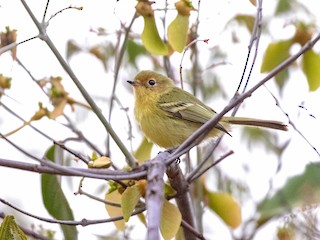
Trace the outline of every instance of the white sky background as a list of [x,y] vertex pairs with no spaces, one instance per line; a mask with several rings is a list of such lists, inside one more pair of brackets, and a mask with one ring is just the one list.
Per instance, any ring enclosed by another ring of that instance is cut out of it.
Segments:
[[[119,21],[128,22],[134,13],[136,1],[120,0],[119,2],[113,1],[51,1],[47,17],[69,5],[85,7],[82,11],[68,10],[53,19],[48,28],[48,33],[61,54],[65,55],[66,40],[73,39],[78,43],[90,47],[95,43],[105,41],[89,31],[90,28],[105,27],[110,34],[119,29]],[[239,81],[246,56],[248,41],[243,41],[236,45],[229,44],[230,33],[223,32],[226,23],[235,13],[255,13],[255,8],[247,1],[203,1],[201,11],[200,39],[210,39],[208,45],[199,43],[199,48],[203,50],[218,45],[227,53],[227,60],[230,64],[215,69],[224,79],[225,92],[231,97]],[[237,152],[219,166],[226,174],[242,181],[247,181],[251,188],[254,201],[263,198],[268,188],[268,180],[275,172],[277,157],[266,153],[263,148],[257,148],[249,152],[240,145],[240,128],[235,126],[232,138],[224,137],[224,145]],[[320,146],[318,138],[320,131],[319,116],[319,92],[309,93],[305,78],[301,72],[296,72],[286,86],[281,104],[290,117],[312,144],[319,150]],[[43,206],[40,191],[40,183],[38,174],[19,171],[0,167],[0,196],[31,213],[50,218]],[[37,109],[37,105],[40,100],[49,105],[48,100],[29,78],[25,71],[11,60],[10,53],[0,55],[0,73],[13,78],[13,87],[8,93],[14,100],[3,96],[2,101],[17,111],[19,115],[27,119],[31,117]],[[44,42],[37,39],[18,46],[18,57],[37,79],[53,76],[62,76],[64,85],[73,98],[82,100],[80,94]],[[88,91],[98,98],[105,98],[110,95],[113,80],[112,69],[106,74],[100,62],[90,55],[82,53],[71,58],[70,64],[77,76]],[[283,156],[285,160],[282,172],[274,179],[276,188],[285,183],[286,177],[303,171],[305,164],[320,160],[308,144],[291,129],[288,133],[280,133],[283,141],[292,137],[290,145]],[[0,31],[4,31],[5,26],[18,30],[18,42],[37,35],[37,30],[20,1],[1,0],[0,5]],[[261,88],[251,98],[247,100],[238,115],[287,121],[265,89]],[[76,191],[77,183],[65,180],[68,197],[77,221],[83,218],[93,219],[108,218],[103,205],[89,200],[81,196],[73,196],[71,191]],[[105,131],[94,115],[78,108],[72,119],[79,123],[87,137],[95,142],[100,148],[104,150]],[[51,143],[27,128],[9,138],[14,142],[21,143],[24,148],[41,157],[44,151]],[[131,78],[137,73],[132,71],[121,71],[117,90],[123,98],[124,107],[133,108],[133,97],[129,88],[126,84],[126,80]],[[69,132],[65,127],[48,120],[33,124],[57,140],[63,139]],[[128,147],[130,146],[126,138],[127,124],[125,114],[116,107],[112,117],[112,125]],[[5,133],[21,125],[20,121],[9,115],[0,107],[0,132]],[[110,224],[77,228],[82,232],[80,239],[92,239],[92,234],[104,234],[114,227]],[[283,28],[283,24],[270,20],[270,26],[276,40],[289,37],[293,34],[292,27]],[[0,141],[0,158],[23,160],[24,156],[2,141]],[[252,78],[251,86],[263,77],[259,72],[262,53],[272,39],[262,38],[257,62]],[[29,6],[40,21],[46,1],[27,1]],[[227,239],[228,231],[216,224],[212,237]],[[263,14],[267,19],[274,9],[275,1],[264,1]],[[218,111],[224,107],[229,99],[215,99],[213,108]],[[46,224],[26,217],[28,222],[39,223],[49,229],[59,230],[58,225]],[[94,190],[98,181],[86,180],[83,189]],[[112,156],[123,161],[121,153],[113,143]],[[137,64],[141,70],[153,66],[145,59]],[[312,10],[317,9],[315,1],[308,0],[303,3]],[[106,101],[97,100],[106,116],[108,112]],[[135,31],[141,30],[142,17],[132,26]],[[177,62],[175,66],[178,70],[181,54],[174,54],[171,58]],[[134,149],[139,143],[140,137],[135,127]],[[242,169],[244,163],[250,166],[250,174],[246,174]],[[184,70],[188,70],[190,64],[187,56],[184,60]],[[308,112],[297,108],[304,101]],[[244,39],[248,39],[248,34],[244,31],[239,33]],[[272,90],[276,89],[272,81],[266,85]],[[136,239],[142,239],[145,237],[135,233]],[[315,119],[308,116],[309,112],[319,118]],[[91,154],[84,149],[84,154]],[[244,205],[244,210],[251,211]],[[214,214],[208,213],[212,219]],[[319,50],[319,43],[315,48]],[[133,121],[132,110],[130,116]],[[4,205],[0,205],[1,212]],[[155,148],[154,153],[160,150]],[[196,0],[193,6],[197,6]]]

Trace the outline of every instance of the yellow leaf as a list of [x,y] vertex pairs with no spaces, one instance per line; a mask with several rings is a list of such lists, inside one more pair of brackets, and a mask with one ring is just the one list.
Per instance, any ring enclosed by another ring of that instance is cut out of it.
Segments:
[[145,197],[147,185],[147,180],[143,179],[138,181],[137,180],[136,185],[140,186],[139,187],[140,193],[142,197]]
[[180,212],[178,208],[173,204],[168,201],[169,200],[164,199],[162,213],[160,227],[160,231],[162,235],[162,237],[166,240],[172,239],[177,233],[181,224],[181,221],[182,217]]
[[175,3],[175,7],[176,7],[178,13],[176,17],[171,23],[168,27],[168,41],[171,47],[175,50],[179,52],[182,52],[187,44],[188,36],[189,19],[190,13],[194,9],[192,5],[192,2],[188,0],[182,0]]
[[175,196],[177,192],[176,191],[176,190],[172,188],[169,184],[165,183],[164,188],[164,192],[166,196],[171,197]]
[[88,165],[89,168],[109,168],[112,164],[112,162],[110,158],[105,156],[101,156],[101,157],[95,159],[89,162]]
[[151,156],[151,151],[153,146],[154,145],[150,142],[144,137],[140,145],[136,151],[135,151],[134,155],[136,159],[137,159],[139,163],[143,163],[144,161],[149,160]]
[[303,71],[307,78],[310,92],[311,91],[314,91],[318,89],[320,85],[320,55],[316,53],[312,50],[309,50],[303,55],[302,64]]
[[146,228],[147,226],[147,224],[145,216],[143,213],[141,213],[137,215],[139,219],[144,225]]
[[252,5],[256,6],[256,0],[248,0],[250,1]]
[[127,189],[123,192],[121,199],[121,207],[124,219],[127,222],[129,219],[139,200],[141,196],[139,187],[138,185],[134,185],[130,187],[125,188]]
[[[1,74],[0,75],[0,88],[3,89],[9,89],[11,86],[11,82],[12,78],[6,77]],[[1,97],[1,92],[0,95]]]
[[26,126],[28,126],[32,121],[36,121],[42,119],[44,117],[49,115],[47,108],[43,108],[42,103],[39,103],[39,110],[33,115],[29,121],[23,123],[22,126],[19,127],[13,130],[8,133],[7,133],[3,135],[7,137],[17,132]]
[[282,62],[289,57],[289,50],[293,43],[292,40],[283,40],[285,41],[280,41],[269,44],[264,54],[263,61],[261,67],[261,71],[262,73],[270,71],[280,64]]
[[161,55],[168,55],[169,53],[167,45],[163,42],[159,35],[156,25],[154,17],[153,16],[151,17],[144,17],[144,28],[142,34],[142,38],[141,36],[144,45],[148,51],[154,54]]
[[233,228],[234,228],[238,227],[241,223],[241,209],[239,204],[229,193],[223,192],[218,193],[212,192],[207,192],[208,196],[208,206],[229,226]]
[[179,52],[183,51],[186,45],[187,41],[187,37],[189,22],[189,16],[184,16],[180,14],[177,14],[176,18],[174,19],[168,27],[168,41],[169,43],[173,49]]
[[253,31],[254,24],[255,20],[255,17],[250,15],[242,14],[236,15],[234,19],[240,23],[241,23],[245,24],[246,27],[250,33]]
[[54,103],[54,109],[51,113],[50,111],[50,117],[51,119],[55,119],[63,114],[65,107],[67,104],[67,99],[62,97],[58,97],[53,99],[55,100]]
[[137,3],[136,7],[136,12],[142,16],[143,16],[144,22],[144,28],[142,34],[142,40],[145,47],[148,51],[154,54],[163,55],[168,55],[169,51],[167,46],[162,40],[159,35],[158,30],[156,26],[154,15],[154,12],[151,6],[152,2],[146,1],[147,0],[142,0]]
[[[113,206],[106,204],[105,207],[110,217],[117,217],[122,216],[122,211],[120,207]],[[116,190],[112,192],[105,195],[105,200],[108,201],[120,204],[122,195]],[[115,221],[113,222],[118,230],[120,231],[124,231],[125,229],[125,222],[122,218],[122,220]]]

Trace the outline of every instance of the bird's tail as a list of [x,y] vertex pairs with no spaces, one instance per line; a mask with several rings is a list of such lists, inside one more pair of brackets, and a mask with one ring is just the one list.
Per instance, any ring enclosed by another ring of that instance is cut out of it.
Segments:
[[243,125],[253,126],[262,127],[280,130],[286,131],[288,130],[288,126],[284,123],[279,121],[269,120],[264,120],[251,118],[235,117],[224,117],[223,116],[222,121],[225,122],[232,124]]

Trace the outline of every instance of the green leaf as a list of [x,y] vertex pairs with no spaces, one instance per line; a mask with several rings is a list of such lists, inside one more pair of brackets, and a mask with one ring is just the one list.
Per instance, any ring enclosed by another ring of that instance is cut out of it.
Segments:
[[279,190],[272,196],[262,202],[258,208],[258,210],[261,214],[259,222],[263,223],[268,219],[272,217],[277,216],[288,213],[292,208],[316,203],[317,204],[319,203],[320,187],[320,163],[313,163],[308,165],[307,164],[305,171],[300,175],[295,176],[287,180],[287,181],[283,188]]
[[13,216],[5,216],[0,226],[0,239],[11,240],[27,240],[27,238],[23,231],[22,231],[16,223]]
[[254,24],[255,20],[255,17],[250,15],[240,14],[236,16],[235,15],[234,19],[241,24],[244,24],[250,33],[253,31]]
[[[73,213],[59,183],[57,176],[48,174],[41,174],[42,196],[44,205],[47,210],[55,219],[62,220],[74,220]],[[75,226],[66,225],[60,224],[64,235],[64,239],[77,239],[77,230]],[[51,146],[48,150],[44,156],[49,160],[54,161],[54,156],[55,146]]]
[[173,238],[177,233],[179,229],[181,223],[182,217],[180,212],[178,208],[173,204],[168,201],[169,200],[164,199],[163,204],[161,220],[160,225],[160,231],[162,235],[162,236],[165,240],[169,240]]
[[280,90],[282,90],[285,84],[289,77],[289,72],[287,68],[284,69],[275,76],[275,81],[278,86]]
[[129,39],[127,43],[127,52],[126,50],[128,57],[128,62],[137,67],[136,62],[137,62],[137,58],[142,55],[146,55],[147,52],[145,47],[144,47],[140,44],[138,44],[130,39]]
[[153,145],[153,143],[148,141],[145,137],[144,137],[141,143],[137,149],[134,153],[135,158],[137,159],[139,163],[143,163],[144,161],[149,160],[151,156],[151,152]]
[[302,66],[304,74],[306,75],[310,91],[314,91],[318,89],[320,85],[320,55],[316,53],[312,50],[308,50],[303,56],[302,61]]
[[181,53],[184,49],[186,45],[187,41],[187,36],[189,24],[189,16],[185,16],[180,14],[177,14],[176,18],[172,21],[168,27],[168,41],[172,48],[177,51]]
[[144,28],[142,34],[142,40],[145,47],[148,51],[154,54],[161,55],[168,55],[169,53],[167,45],[163,42],[159,35],[156,25],[155,21],[154,16],[149,17],[148,15],[147,17],[143,17],[144,19]]
[[296,1],[294,0],[278,0],[278,3],[276,8],[275,15],[277,15],[291,11],[293,6],[294,5]]
[[262,73],[267,72],[272,70],[286,59],[288,58],[290,54],[289,52],[290,48],[292,45],[292,40],[283,40],[285,41],[280,41],[269,44],[264,55],[261,70]]
[[208,196],[208,205],[212,211],[213,210],[228,226],[234,228],[238,227],[241,223],[241,208],[239,204],[229,193],[223,192],[218,193],[212,192],[207,192]]
[[136,206],[138,203],[141,196],[140,190],[138,185],[132,185],[134,186],[128,187],[126,188],[122,195],[121,200],[121,205],[123,216],[125,221],[128,222],[129,219]]

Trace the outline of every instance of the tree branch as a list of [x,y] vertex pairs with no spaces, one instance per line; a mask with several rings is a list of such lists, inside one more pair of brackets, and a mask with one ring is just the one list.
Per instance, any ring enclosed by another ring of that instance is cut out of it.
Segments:
[[53,43],[49,37],[46,32],[46,27],[44,23],[40,24],[40,23],[36,18],[31,10],[25,1],[26,0],[21,0],[21,2],[37,27],[40,33],[39,38],[46,42],[46,43],[53,53],[63,68],[68,74],[81,93],[88,103],[101,122],[118,146],[126,158],[128,165],[132,166],[132,167],[136,166],[136,162],[133,156],[127,149],[111,126],[102,113],[100,109],[94,101],[78,79],[73,71],[64,59]]
[[156,240],[160,239],[159,231],[162,212],[163,200],[164,186],[164,182],[163,178],[166,167],[165,166],[165,161],[164,161],[169,154],[168,152],[161,152],[153,159],[148,163],[147,187],[146,198],[147,220],[148,224],[147,235],[147,239],[152,239]]
[[[167,167],[167,171],[166,171],[170,184],[177,193],[175,199],[178,207],[182,215],[182,219],[189,225],[194,229],[196,229],[196,225],[194,219],[193,208],[191,202],[190,194],[189,189],[189,184],[184,177],[183,173],[181,171],[180,166],[175,163],[173,163]],[[190,229],[184,228],[184,233],[185,239],[191,240],[195,240],[197,238]]]
[[196,131],[183,142],[168,158],[166,162],[168,165],[175,161],[177,155],[182,155],[185,151],[191,145],[196,145],[200,143],[211,130],[211,129],[215,127],[223,116],[232,109],[241,103],[247,98],[251,96],[255,91],[272,78],[278,73],[287,67],[291,64],[303,54],[307,51],[311,49],[318,42],[320,38],[320,33],[313,39],[306,43],[300,50],[300,51],[293,55],[288,58],[276,67],[258,83],[246,92],[240,95],[233,101],[228,104],[221,112],[217,114],[211,119],[204,124]]
[[[83,219],[79,221],[69,220],[59,220],[46,218],[35,215],[25,211],[13,205],[7,201],[1,198],[0,197],[0,202],[6,205],[23,214],[28,216],[45,222],[58,224],[71,225],[77,225],[86,226],[96,224],[112,222],[120,220],[124,219],[123,218],[123,216],[121,216],[105,219],[90,220],[83,218]],[[133,212],[132,215],[135,215],[143,212],[146,210],[144,206],[143,208],[138,209]]]
[[97,179],[112,180],[116,181],[119,180],[130,180],[128,179],[137,180],[142,179],[146,177],[146,171],[142,169],[129,172],[124,171],[120,170],[92,169],[85,169],[69,167],[66,167],[55,164],[50,161],[44,160],[40,161],[45,165],[27,163],[19,161],[4,159],[0,158],[0,166],[6,167],[28,171],[32,172],[58,175],[67,176],[72,176],[85,177]]

